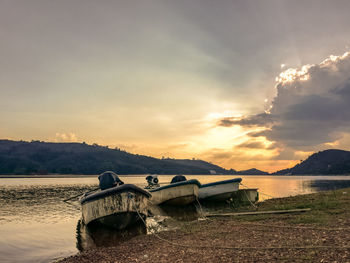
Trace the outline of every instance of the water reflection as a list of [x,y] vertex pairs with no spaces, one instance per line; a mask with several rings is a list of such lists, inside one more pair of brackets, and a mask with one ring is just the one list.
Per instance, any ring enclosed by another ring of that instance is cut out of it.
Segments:
[[48,222],[51,224],[56,222],[60,222],[68,218],[73,217],[80,213],[80,205],[73,202],[63,202],[63,200],[75,195],[82,193],[91,189],[94,186],[86,185],[40,185],[21,185],[0,187],[0,198],[1,202],[0,215],[0,221],[14,222],[23,220],[47,223]]
[[350,187],[350,180],[313,180],[311,181],[307,181],[303,182],[304,186],[304,187],[314,189],[314,191],[322,191],[333,190]]

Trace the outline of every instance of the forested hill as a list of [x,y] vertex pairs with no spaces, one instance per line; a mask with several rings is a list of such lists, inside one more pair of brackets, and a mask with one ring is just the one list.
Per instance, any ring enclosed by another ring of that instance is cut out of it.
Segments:
[[274,174],[284,174],[301,175],[305,174],[316,175],[316,174],[321,175],[331,175],[350,174],[350,152],[342,150],[330,149],[313,154],[304,161],[289,169],[285,169],[277,172]]
[[251,169],[239,171],[236,172],[236,175],[269,175],[269,173],[267,172],[262,171],[255,168],[253,168]]
[[98,174],[107,170],[112,170],[119,174],[146,174],[150,173],[163,174],[210,174],[214,171],[219,174],[234,174],[235,170],[227,170],[207,162],[199,160],[159,159],[146,156],[128,153],[119,149],[109,149],[108,147],[96,145],[90,145],[83,143],[52,143],[37,141],[30,142],[20,141],[0,140],[0,174]]

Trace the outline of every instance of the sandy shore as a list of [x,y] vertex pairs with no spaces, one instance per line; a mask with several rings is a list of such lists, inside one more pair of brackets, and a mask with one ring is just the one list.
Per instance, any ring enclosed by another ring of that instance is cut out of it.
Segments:
[[259,204],[258,211],[270,210],[304,208],[312,208],[310,212],[291,214],[264,215],[239,217],[209,218],[205,220],[183,223],[181,227],[174,231],[161,232],[157,235],[141,235],[112,247],[107,247],[92,249],[64,259],[59,262],[181,262],[350,262],[350,188],[340,190],[286,198],[274,199]]

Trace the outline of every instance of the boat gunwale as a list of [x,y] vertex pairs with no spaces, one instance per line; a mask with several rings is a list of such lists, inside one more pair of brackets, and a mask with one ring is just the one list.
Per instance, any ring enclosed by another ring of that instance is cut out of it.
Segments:
[[191,179],[189,180],[178,182],[163,186],[153,189],[149,190],[150,193],[155,192],[166,189],[171,188],[178,186],[190,184],[194,184],[198,186],[200,189],[201,185],[200,182],[196,179]]
[[141,194],[146,196],[149,198],[152,196],[150,192],[135,185],[131,184],[123,184],[123,185],[110,188],[97,192],[95,192],[81,198],[80,203],[83,205],[85,203],[97,200],[111,195],[118,194],[125,192],[133,192]]
[[236,183],[240,183],[242,180],[242,178],[236,178],[232,179],[226,180],[214,182],[206,184],[203,184],[199,187],[202,188],[218,185],[223,184]]

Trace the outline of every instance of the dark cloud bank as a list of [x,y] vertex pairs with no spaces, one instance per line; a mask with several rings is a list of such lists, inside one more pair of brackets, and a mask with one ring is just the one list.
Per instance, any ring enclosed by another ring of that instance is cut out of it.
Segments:
[[251,133],[251,137],[263,136],[270,141],[276,142],[292,149],[311,149],[314,147],[340,139],[350,133],[350,53],[345,53],[342,57],[331,56],[319,64],[315,65],[307,65],[299,69],[289,69],[281,73],[276,83],[277,94],[273,100],[269,110],[264,113],[249,116],[241,118],[227,118],[220,120],[220,125],[228,127],[233,125],[263,127],[263,131]]

